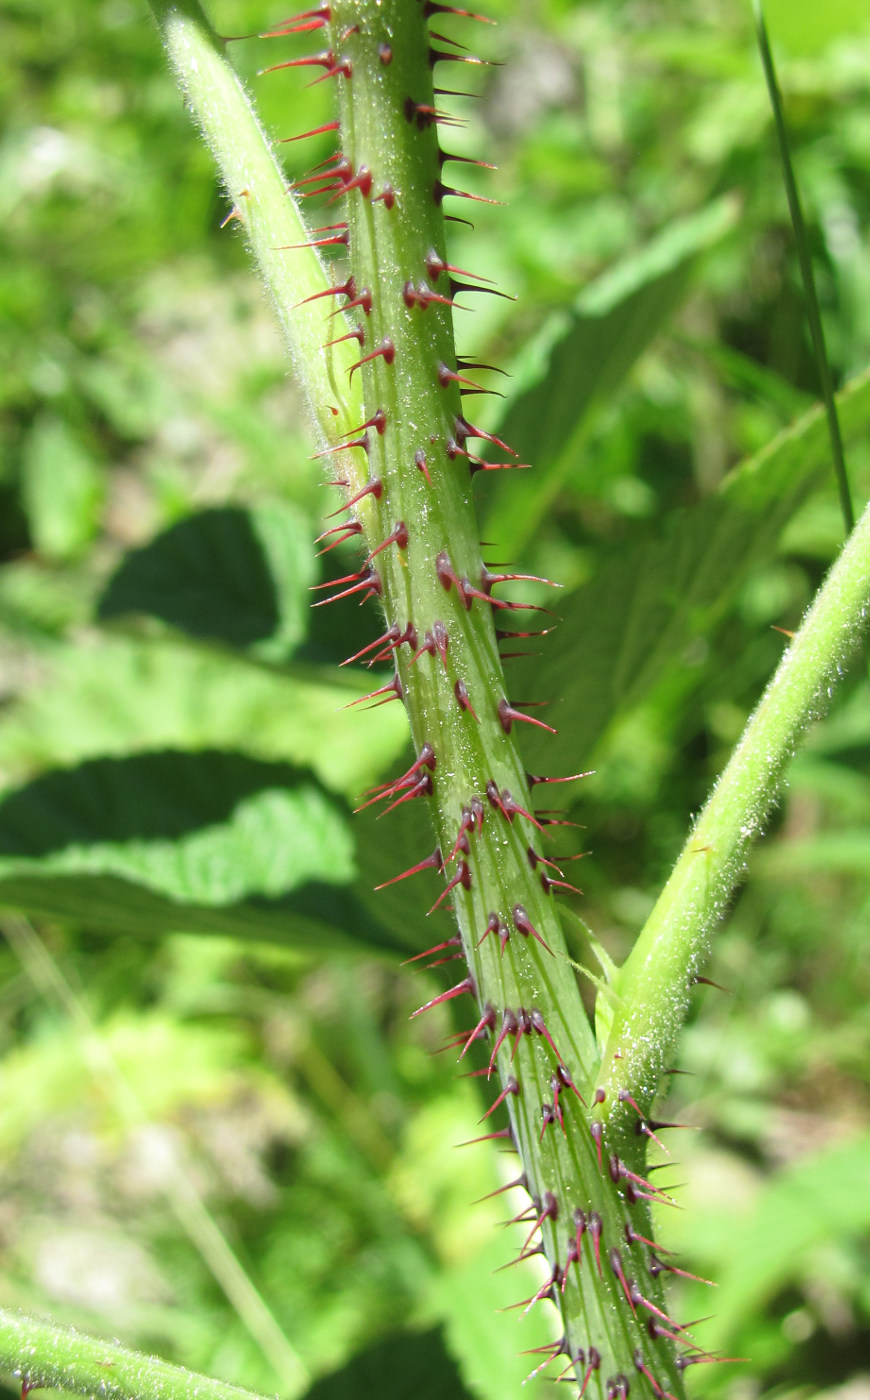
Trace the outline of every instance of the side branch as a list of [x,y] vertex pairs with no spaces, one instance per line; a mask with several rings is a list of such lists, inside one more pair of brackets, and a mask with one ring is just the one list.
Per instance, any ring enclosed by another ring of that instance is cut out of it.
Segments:
[[[360,419],[361,399],[347,375],[355,357],[349,343],[333,344],[330,355],[324,347],[349,327],[332,318],[332,285],[308,229],[239,78],[224,54],[225,42],[215,34],[197,0],[149,0],[167,52],[186,101],[214,157],[236,219],[244,228],[252,253],[275,306],[289,346],[297,383],[305,389],[321,446],[335,445],[338,433]],[[342,474],[353,473],[353,453],[342,453]]]
[[265,1400],[254,1392],[222,1382],[102,1340],[0,1309],[0,1377],[20,1382],[23,1397],[31,1390],[48,1388],[88,1397],[100,1396],[108,1400]]
[[785,769],[808,725],[824,713],[848,660],[859,644],[870,604],[870,511],[868,507],[812,604],[691,833],[671,875],[621,973],[619,983],[621,1007],[615,1016],[599,1079],[610,1104],[619,1105],[629,1094],[645,1105],[650,1104],[684,1018],[690,986],[706,952],[709,936],[741,875],[749,845],[760,832],[776,798]]

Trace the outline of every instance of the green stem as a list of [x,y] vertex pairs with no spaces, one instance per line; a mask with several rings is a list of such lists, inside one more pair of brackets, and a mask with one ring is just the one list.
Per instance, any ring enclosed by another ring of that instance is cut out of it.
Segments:
[[24,1395],[30,1390],[49,1388],[89,1397],[99,1396],[106,1400],[265,1400],[252,1391],[231,1385],[119,1346],[114,1342],[106,1341],[45,1323],[31,1317],[0,1310],[0,1376],[19,1381]]
[[668,1061],[685,1011],[692,979],[702,964],[710,935],[743,871],[748,846],[763,826],[776,797],[785,769],[804,730],[825,711],[849,657],[858,646],[870,604],[870,511],[868,507],[805,617],[694,828],[661,895],[618,979],[621,1004],[613,1023],[602,1066],[602,1082],[611,1103],[621,1090],[650,1097]]
[[[361,402],[358,386],[349,381],[348,371],[355,358],[353,342],[334,345],[328,355],[323,346],[348,329],[341,315],[330,320],[335,308],[327,293],[332,284],[315,248],[305,246],[312,236],[290,191],[242,84],[224,55],[224,42],[213,29],[196,0],[149,0],[168,54],[188,104],[216,161],[236,219],[241,225],[284,330],[299,386],[305,391],[321,447],[335,445],[341,432],[359,421]],[[353,481],[353,454],[341,453],[341,475]]]

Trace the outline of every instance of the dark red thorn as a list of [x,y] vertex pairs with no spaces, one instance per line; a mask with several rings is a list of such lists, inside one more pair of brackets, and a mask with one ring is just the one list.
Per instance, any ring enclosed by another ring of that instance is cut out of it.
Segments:
[[514,1012],[507,1008],[503,1012],[502,1026],[494,1044],[488,1068],[488,1077],[492,1073],[499,1050],[507,1037],[517,1035],[519,1028],[519,1023]]
[[362,165],[356,175],[344,181],[344,193],[347,193],[358,188],[364,197],[368,197],[371,191],[373,180],[372,174],[368,167]]
[[[543,637],[549,635],[553,628],[546,628],[538,631],[509,631],[501,629],[496,629],[496,638],[499,643],[508,640],[516,640]],[[554,782],[569,781],[569,778],[554,778],[538,777],[526,774],[530,785],[541,782]],[[587,776],[583,774],[574,776]]]
[[396,196],[393,188],[390,184],[386,184],[378,195],[372,196],[372,202],[382,202],[387,210],[392,210],[396,201]]
[[561,588],[562,585],[544,577],[520,573],[506,573],[494,574],[484,567],[481,581],[482,587],[488,591],[493,587],[505,582],[524,581],[534,582],[553,587]]
[[403,685],[397,671],[390,682],[372,692],[341,707],[343,709],[351,708],[367,702],[376,700],[381,696],[385,696],[386,700],[380,700],[378,704],[383,704],[395,699],[403,700]]
[[599,1086],[595,1091],[593,1102],[596,1105],[604,1103],[606,1099],[606,1091]]
[[488,922],[483,934],[475,946],[480,947],[487,937],[491,934],[498,934],[501,939],[501,948],[502,954],[508,939],[508,932],[497,913],[493,911],[489,915]]
[[478,722],[478,718],[471,704],[465,683],[460,677],[456,682],[454,688],[454,693],[460,710],[469,712],[474,720]]
[[337,579],[333,579],[320,584],[311,586],[309,591],[317,591],[325,589],[361,578],[363,573],[362,569],[355,572]]
[[315,66],[323,67],[328,71],[335,67],[335,54],[329,50],[320,53],[287,60],[258,71],[258,77],[275,72],[291,68],[299,68]]
[[499,805],[503,814],[510,823],[517,814],[523,817],[540,831],[542,826],[533,815],[519,805],[513,797],[509,789],[505,788],[501,793]]
[[630,1289],[635,1306],[641,1306],[665,1323],[677,1333],[685,1333],[689,1326],[679,1324],[669,1317],[666,1313],[644,1297],[641,1293],[636,1283],[632,1283]]
[[[372,305],[372,294],[369,288],[365,287],[359,295],[348,301],[345,307],[339,309],[346,313],[356,307],[362,307],[366,316],[371,315]],[[331,313],[333,316],[338,314],[338,311]]]
[[397,797],[380,815],[382,817],[388,814],[404,802],[425,796],[431,795],[433,789],[431,775],[426,771],[411,788],[401,796]]
[[555,1076],[562,1087],[570,1090],[579,1098],[581,1103],[585,1105],[585,1100],[573,1080],[567,1068],[561,1061],[555,1070]]
[[416,305],[424,312],[432,302],[439,304],[453,307],[457,304],[451,299],[433,291],[422,282],[416,288],[410,279],[403,284],[403,300],[408,309],[413,309]]
[[378,434],[382,436],[385,431],[387,423],[387,416],[384,410],[379,408],[372,417],[356,427],[341,435],[344,438],[350,437],[355,433],[361,433],[371,427],[376,428]]
[[469,18],[487,24],[495,24],[493,20],[481,14],[441,3],[440,0],[425,0],[424,7],[424,15],[426,19],[436,14],[449,14]]
[[351,509],[368,495],[373,495],[376,500],[380,500],[383,490],[383,485],[380,479],[375,478],[362,488],[342,506],[329,514],[326,518],[333,518],[337,515]]
[[586,1215],[582,1208],[576,1208],[573,1214],[573,1219],[575,1227],[575,1233],[574,1242],[577,1252],[577,1262],[582,1265],[582,1239],[588,1228],[588,1224]]
[[444,550],[437,555],[435,561],[436,575],[443,588],[448,591],[453,584],[461,593],[461,582],[453,568],[448,552]]
[[496,171],[498,167],[491,163],[468,156],[449,153],[442,150],[439,153],[439,163],[442,169],[447,162],[463,163],[492,171]]
[[560,1064],[564,1063],[563,1059],[551,1037],[548,1031],[542,1015],[540,1011],[536,1009],[529,1013],[531,1027],[536,1033],[541,1036],[547,1041]]
[[[451,277],[450,284],[451,295],[455,297],[465,292],[473,292],[491,295],[515,302],[517,297],[494,287],[484,286],[461,282]],[[480,196],[466,195],[465,197],[472,199],[480,199]],[[484,202],[501,204],[501,201],[488,200]],[[456,193],[454,190],[449,192]]]
[[526,714],[512,706],[505,698],[498,703],[498,714],[501,726],[506,734],[510,734],[514,722],[526,722],[543,729],[555,735],[559,731],[544,722]]
[[642,1349],[639,1347],[634,1350],[633,1358],[635,1367],[638,1372],[644,1375],[652,1387],[659,1400],[664,1400],[668,1394],[659,1383],[646,1366],[643,1355]]
[[[536,1303],[548,1299],[556,1304],[556,1291],[561,1285],[563,1277],[562,1269],[556,1264],[547,1280],[533,1297],[526,1301],[523,1316],[527,1314]],[[531,1373],[533,1377],[541,1367]]]
[[508,1095],[519,1095],[520,1091],[519,1083],[515,1077],[509,1076],[503,1089],[491,1106],[479,1120],[480,1124],[485,1121],[505,1100]]
[[389,365],[393,365],[395,358],[395,347],[391,339],[385,338],[377,348],[357,361],[348,371],[349,376],[352,380],[353,373],[364,365],[380,357]]
[[413,625],[410,621],[406,627],[405,631],[394,639],[392,639],[384,646],[383,650],[367,661],[366,665],[369,669],[375,665],[390,661],[400,646],[406,644],[414,648],[417,642],[417,634]]
[[[398,627],[394,625],[383,635],[365,646],[352,656],[339,663],[343,667],[360,659],[369,652],[377,648],[381,648],[388,644],[398,644],[400,636]],[[351,525],[346,525],[335,527],[334,531],[325,532],[329,534],[339,530],[348,530],[352,534],[359,534],[363,528],[355,523],[355,527]]]
[[409,1019],[413,1019],[424,1012],[465,993],[475,994],[475,985],[473,979],[469,976],[455,986],[440,994],[414,1011]]
[[398,521],[390,535],[368,555],[366,562],[369,563],[385,549],[395,544],[399,549],[406,550],[408,543],[408,531],[404,521]]
[[505,451],[511,456],[515,457],[518,455],[510,446],[494,435],[487,433],[483,430],[470,424],[465,418],[460,416],[455,419],[455,433],[458,442],[462,445],[470,438],[485,440]]
[[416,122],[418,129],[422,131],[434,124],[448,126],[461,127],[466,125],[461,119],[454,117],[430,104],[417,103],[409,96],[404,103],[404,113],[406,120],[410,123]]
[[578,1400],[582,1400],[584,1394],[592,1374],[600,1369],[601,1361],[601,1357],[599,1352],[594,1346],[590,1346],[588,1352],[588,1362],[581,1387],[578,1396]]
[[[461,947],[461,939],[458,935],[450,938],[441,943],[419,953],[403,961],[399,966],[405,966],[429,957],[450,947]],[[379,886],[378,889],[385,887]]]
[[597,1267],[600,1277],[602,1273],[600,1254],[600,1243],[603,1230],[603,1224],[601,1216],[596,1212],[591,1212],[588,1218],[588,1230],[592,1239],[593,1247]]
[[532,869],[535,870],[540,863],[556,871],[559,876],[563,876],[563,872],[555,862],[538,854],[530,845],[527,849],[527,858]]
[[637,1232],[630,1222],[626,1222],[624,1228],[624,1233],[627,1245],[630,1247],[637,1243],[645,1244],[652,1249],[659,1250],[666,1253],[671,1253],[672,1251],[664,1249],[664,1247],[658,1245],[652,1240],[648,1239]]
[[512,1131],[509,1125],[501,1130],[492,1132],[455,1145],[458,1148],[494,1140],[508,1140],[513,1141]]
[[[378,891],[403,880],[426,869],[434,869],[441,873],[444,867],[440,848],[436,848],[432,855],[398,875],[374,888]],[[452,939],[436,947],[405,961],[412,962],[425,957],[430,953],[440,951],[449,946],[459,944],[460,940]]]
[[349,233],[346,229],[345,232],[330,236],[292,245],[279,245],[274,251],[295,250],[305,248],[316,248],[337,245],[349,246]]
[[431,478],[428,469],[425,452],[420,448],[415,454],[415,466],[421,471],[425,477],[427,484],[431,486]]
[[[653,1317],[650,1317],[647,1324],[647,1330],[652,1340],[657,1340],[663,1336],[675,1343],[679,1344],[686,1345],[685,1338],[681,1337],[677,1332],[672,1331],[665,1327]],[[679,1356],[676,1360],[680,1360]]]
[[459,862],[457,872],[447,884],[439,897],[427,912],[427,916],[436,910],[449,893],[459,885],[468,890],[471,885],[471,871],[464,860]]
[[293,306],[293,310],[310,303],[321,298],[342,295],[350,297],[357,295],[354,279],[351,275],[344,284],[335,285],[312,294]]
[[[471,1032],[467,1034],[463,1033],[464,1043],[458,1061],[464,1058],[472,1043],[483,1035],[485,1031],[494,1027],[496,1013],[491,1004],[487,1003],[480,1019]],[[478,1071],[475,1073],[483,1073],[486,1071]]]
[[539,1243],[527,1251],[521,1251],[516,1258],[510,1261],[506,1264],[498,1267],[493,1272],[498,1273],[513,1267],[520,1263],[537,1256],[543,1256],[545,1252],[542,1245]]
[[561,1115],[553,1104],[545,1101],[542,1105],[542,1125],[538,1143],[542,1142],[547,1127],[552,1125],[558,1118],[562,1125],[563,1133],[564,1131],[564,1124],[561,1119]]
[[347,334],[336,338],[325,343],[323,348],[325,349],[352,339],[356,340],[361,347],[365,342],[365,331],[362,325],[358,325],[355,329]]
[[[390,797],[407,785],[422,769],[435,770],[437,766],[437,758],[434,750],[429,742],[424,742],[421,748],[419,756],[406,772],[393,781],[368,790],[377,794],[372,801]],[[384,635],[389,636],[395,629],[391,629],[391,633]],[[361,806],[356,811],[364,810]]]
[[555,1221],[559,1214],[559,1205],[556,1197],[551,1191],[545,1191],[536,1220],[532,1229],[526,1239],[521,1252],[525,1253],[533,1237],[542,1227],[545,1220],[549,1219]]
[[614,1247],[608,1251],[608,1258],[611,1268],[621,1287],[634,1315],[636,1316],[636,1307],[629,1288],[624,1271],[621,1253],[618,1248]]
[[[334,535],[338,537],[318,551],[316,558],[321,556],[350,539],[362,533],[362,524],[353,521],[344,523],[324,532],[315,539],[314,543],[318,543]],[[356,657],[350,659],[355,661]],[[342,665],[348,663],[343,661]]]
[[698,985],[698,984],[710,986],[730,996],[731,992],[723,986],[704,976],[696,975],[690,979],[690,985]]
[[422,654],[427,653],[433,656],[438,652],[446,671],[447,659],[447,651],[449,644],[449,638],[444,624],[436,620],[431,631],[425,632],[423,643],[412,657],[410,664],[414,665]]
[[528,1189],[527,1182],[524,1174],[519,1177],[494,1190],[473,1202],[472,1205],[480,1204],[499,1195],[511,1190],[518,1188]]
[[321,126],[291,137],[280,139],[279,144],[291,143],[319,135],[340,130],[340,122],[336,120]]
[[555,879],[542,872],[540,878],[542,889],[545,895],[549,895],[553,888],[561,888],[579,895],[584,893],[581,888],[576,886],[571,883],[564,880]]
[[[657,1272],[664,1270],[687,1279],[701,1283],[707,1286],[714,1287],[718,1286],[715,1282],[681,1269],[667,1261],[662,1260],[655,1257],[654,1261],[657,1266]],[[653,1246],[658,1250],[660,1246]]]
[[279,22],[271,32],[256,36],[261,38],[280,37],[295,31],[295,26],[315,19],[319,24],[328,22],[331,17],[330,7],[326,4],[297,14]]
[[592,1120],[589,1126],[590,1134],[595,1144],[597,1152],[599,1169],[602,1169],[602,1145],[604,1130],[603,1123],[599,1120]]
[[380,578],[374,570],[366,572],[358,582],[329,598],[323,599],[313,603],[312,607],[320,607],[366,590],[366,597],[371,595],[380,596],[382,589]]
[[469,54],[458,54],[446,51],[437,50],[429,48],[429,59],[430,67],[434,67],[438,62],[455,62],[468,64],[476,66],[493,66],[491,61]]
[[[443,272],[472,278],[483,283],[491,283],[492,280],[481,275],[468,271],[447,263],[444,259],[439,256],[435,250],[430,250],[424,261],[424,265],[428,274],[436,282]],[[484,368],[495,368],[491,366],[482,365],[475,367]]]
[[441,387],[446,387],[453,382],[470,386],[477,392],[485,392],[482,387],[478,385],[473,381],[455,371],[451,371],[445,363],[441,362],[438,366],[438,380]]
[[368,454],[370,446],[368,434],[366,433],[359,438],[349,441],[341,442],[312,455],[311,460],[317,460],[330,455],[334,455],[343,451],[355,448],[360,448]]
[[514,924],[518,932],[525,937],[531,936],[541,944],[552,957],[552,950],[531,922],[526,910],[522,904],[517,903],[513,906],[512,913]]
[[[461,355],[457,355],[456,358],[458,367],[474,371],[489,371],[500,374],[505,377],[511,377],[509,373],[505,370],[489,363],[477,361]],[[485,281],[490,279],[480,279]]]

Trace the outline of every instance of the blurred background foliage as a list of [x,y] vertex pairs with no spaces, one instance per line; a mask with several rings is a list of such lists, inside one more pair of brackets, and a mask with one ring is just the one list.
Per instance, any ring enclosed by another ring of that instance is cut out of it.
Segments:
[[[372,687],[335,663],[360,645],[360,615],[308,616],[307,587],[323,573],[313,545],[327,501],[276,331],[177,93],[140,0],[0,0],[0,212],[0,899],[8,906],[0,962],[0,1304],[48,1314],[227,1378],[284,1394],[500,1397],[515,1395],[529,1364],[514,1354],[547,1338],[549,1323],[495,1311],[534,1289],[494,1269],[512,1255],[498,1202],[468,1206],[506,1177],[502,1157],[453,1145],[474,1136],[483,1100],[437,1051],[451,1023],[408,1027],[408,1014],[437,984],[396,964],[424,943],[425,889],[370,889],[429,848],[412,821],[348,821],[352,801],[403,752],[400,708],[336,711]],[[823,436],[812,426],[771,458],[754,455],[813,404],[817,383],[769,111],[747,7],[741,0],[487,0],[500,25],[473,38],[504,63],[483,73],[453,147],[499,164],[483,188],[505,201],[455,233],[455,262],[485,271],[518,302],[487,298],[459,320],[460,347],[513,370],[502,418],[537,471],[481,483],[482,534],[532,570],[565,581],[564,624],[520,673],[555,701],[559,741],[528,749],[537,770],[596,768],[576,801],[585,896],[573,904],[617,958],[629,947],[696,811],[744,721],[843,535]],[[714,949],[710,975],[729,989],[698,988],[667,1110],[704,1130],[679,1135],[680,1205],[660,1226],[689,1269],[719,1281],[715,1296],[687,1283],[675,1305],[679,1316],[713,1315],[698,1337],[747,1364],[695,1368],[692,1390],[713,1396],[870,1397],[870,710],[866,677],[854,677],[794,763],[787,793]],[[768,5],[835,378],[841,387],[866,367],[870,350],[870,30],[865,0],[774,0]],[[253,75],[290,51],[252,41],[232,49],[279,139],[328,120],[328,94],[285,74]],[[869,396],[860,383],[847,406],[849,463],[857,503],[870,495]],[[257,0],[220,0],[211,11],[222,33],[245,35],[281,18]],[[722,481],[741,460],[757,499],[739,515]],[[284,146],[293,175],[328,155],[328,145]]]

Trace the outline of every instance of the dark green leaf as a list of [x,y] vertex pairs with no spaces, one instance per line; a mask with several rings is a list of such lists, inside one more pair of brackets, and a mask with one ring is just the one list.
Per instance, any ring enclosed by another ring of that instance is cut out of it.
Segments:
[[98,617],[104,621],[132,614],[150,616],[192,636],[248,650],[264,661],[282,661],[297,647],[306,633],[309,605],[308,589],[314,574],[312,548],[304,520],[286,505],[275,503],[255,508],[217,507],[204,510],[173,525],[144,546],[127,554],[108,584],[98,606]]
[[[816,407],[730,475],[718,496],[675,515],[651,537],[632,544],[558,607],[563,620],[542,659],[522,664],[514,681],[517,694],[558,696],[562,702],[555,723],[561,728],[557,740],[527,736],[531,764],[547,764],[547,771],[558,771],[559,765],[585,765],[608,724],[626,709],[644,699],[674,657],[687,656],[693,639],[708,632],[731,605],[736,590],[753,566],[772,551],[781,530],[829,467],[829,448],[824,413]],[[846,440],[865,431],[870,420],[870,375],[863,375],[837,397]]]
[[0,801],[0,902],[32,912],[146,936],[169,931],[207,932],[274,940],[322,951],[339,948],[380,949],[402,946],[354,895],[355,861],[347,808],[306,771],[218,750],[190,753],[165,751],[114,759],[97,759],[41,776]]
[[734,224],[738,207],[732,198],[723,198],[688,219],[676,221],[650,243],[630,256],[585,289],[572,307],[552,314],[516,369],[520,382],[498,430],[524,462],[532,462],[535,471],[512,481],[510,492],[502,492],[488,519],[485,531],[513,553],[531,536],[576,463],[578,447],[593,408],[603,403],[614,391],[684,297],[690,285],[689,270],[700,252],[725,234]]
[[440,1329],[426,1332],[405,1332],[388,1337],[355,1356],[340,1370],[317,1381],[306,1394],[305,1400],[411,1400],[470,1400],[470,1393],[463,1384],[456,1363],[448,1353]]

